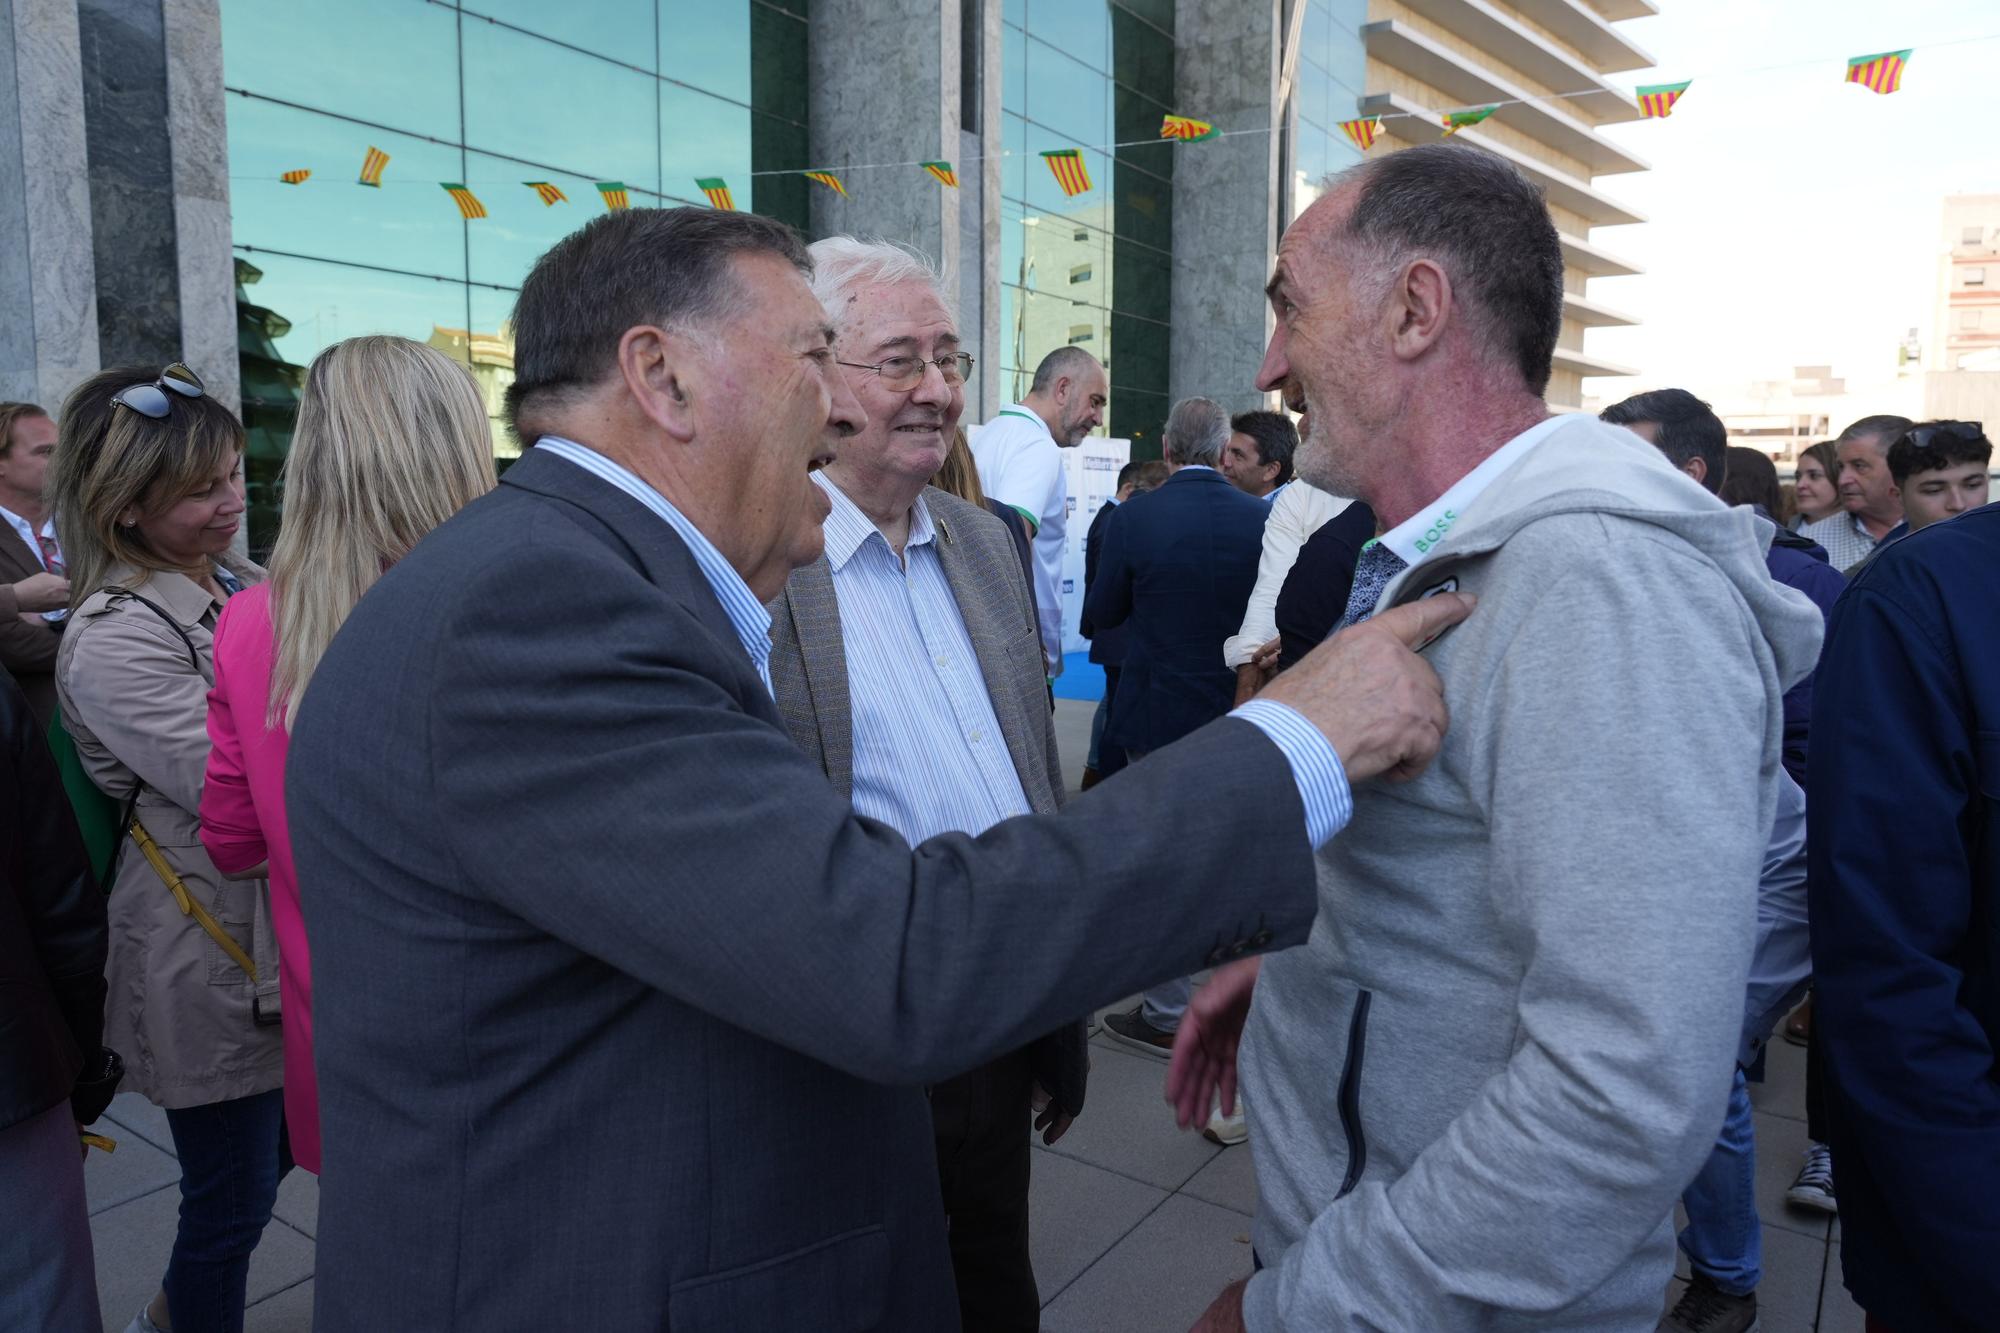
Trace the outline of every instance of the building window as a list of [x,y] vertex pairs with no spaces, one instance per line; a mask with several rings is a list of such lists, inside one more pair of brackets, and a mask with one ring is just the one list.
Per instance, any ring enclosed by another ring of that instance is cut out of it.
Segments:
[[1068,345],[1075,346],[1091,342],[1094,338],[1094,326],[1087,324],[1072,326],[1069,332]]
[[1965,246],[1976,246],[1982,243],[1984,231],[1982,226],[1974,225],[1963,228],[1961,244]]
[[1073,241],[1080,243],[1090,241],[1090,232],[1084,228],[1076,228],[1073,233]]
[[1087,263],[1074,266],[1070,269],[1069,282],[1073,285],[1089,282],[1093,275],[1092,265]]
[[1967,286],[1984,286],[1984,266],[1967,268],[1962,271],[1962,285]]
[[1981,328],[1981,312],[1975,308],[1959,311],[1958,327],[1962,330],[1975,330]]

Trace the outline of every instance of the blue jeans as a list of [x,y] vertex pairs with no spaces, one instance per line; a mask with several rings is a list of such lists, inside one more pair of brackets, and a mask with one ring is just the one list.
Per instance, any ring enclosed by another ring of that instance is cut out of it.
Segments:
[[1709,1277],[1723,1292],[1740,1296],[1755,1292],[1761,1278],[1761,1229],[1756,1205],[1754,1123],[1744,1070],[1736,1069],[1725,1119],[1716,1143],[1702,1169],[1684,1193],[1682,1201],[1690,1221],[1678,1238],[1694,1271]]
[[278,1184],[293,1165],[284,1123],[282,1089],[166,1113],[181,1167],[179,1227],[163,1284],[174,1333],[242,1333],[249,1260],[273,1211]]

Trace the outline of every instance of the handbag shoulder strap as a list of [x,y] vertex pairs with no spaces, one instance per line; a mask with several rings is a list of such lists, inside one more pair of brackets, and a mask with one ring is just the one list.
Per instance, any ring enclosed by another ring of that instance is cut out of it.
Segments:
[[199,673],[200,667],[198,651],[186,631],[166,610],[150,599],[130,589],[112,585],[103,589],[115,599],[121,597],[135,601],[149,609],[179,637],[187,651],[191,665]]

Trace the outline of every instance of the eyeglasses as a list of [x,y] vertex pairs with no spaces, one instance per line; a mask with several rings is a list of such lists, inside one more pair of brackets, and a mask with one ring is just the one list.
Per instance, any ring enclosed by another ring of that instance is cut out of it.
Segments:
[[936,366],[947,386],[961,385],[969,376],[974,360],[972,355],[960,352],[929,360],[913,356],[895,356],[875,364],[836,362],[848,368],[872,371],[879,376],[884,387],[892,391],[913,391],[922,381],[928,367]]
[[1976,443],[1984,440],[1983,423],[1964,421],[1944,421],[1913,428],[1907,432],[1905,437],[1915,449],[1929,449],[1938,437],[1942,436],[1970,443]]
[[112,400],[114,404],[129,408],[151,419],[160,420],[168,417],[172,401],[168,391],[190,399],[201,398],[204,393],[203,383],[195,373],[181,362],[166,367],[156,381],[130,386],[116,394]]

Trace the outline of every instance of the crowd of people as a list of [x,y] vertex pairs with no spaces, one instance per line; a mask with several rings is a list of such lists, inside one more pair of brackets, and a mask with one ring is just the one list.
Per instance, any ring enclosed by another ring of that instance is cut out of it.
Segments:
[[[1495,156],[1445,143],[1379,158],[1338,176],[1280,240],[1259,389],[1288,412],[1174,403],[1156,460],[1128,464],[1088,531],[1081,627],[1105,675],[1080,796],[1064,790],[1050,684],[1062,668],[1062,561],[1075,511],[1060,453],[1103,425],[1114,388],[1089,351],[1060,347],[970,440],[962,422],[972,366],[943,273],[911,249],[701,208],[607,213],[545,253],[520,290],[508,417],[525,450],[496,483],[484,407],[465,369],[425,345],[381,335],[335,343],[308,368],[269,571],[241,558],[243,426],[185,364],[105,370],[49,411],[0,404],[0,778],[0,1189],[26,1206],[0,1237],[0,1327],[100,1328],[79,1144],[120,1088],[163,1107],[181,1169],[178,1235],[131,1333],[241,1330],[248,1265],[288,1170],[320,1175],[316,1327],[1034,1330],[1041,1305],[1029,1248],[1031,1135],[1054,1144],[1085,1111],[1094,1013],[1110,1039],[1163,1060],[1168,1115],[1255,1158],[1254,1272],[1217,1294],[1197,1329],[1753,1330],[1761,1268],[1750,1082],[1807,986],[1809,1150],[1791,1197],[1841,1214],[1846,1284],[1880,1330],[1977,1330],[2000,1301],[2000,672],[2000,507],[1986,504],[1991,446],[1978,423],[1869,416],[1804,454],[1789,488],[1690,391],[1656,389],[1587,417],[1544,405],[1563,302],[1561,245],[1539,191]],[[1664,1315],[1677,1242],[1693,1278]]]

